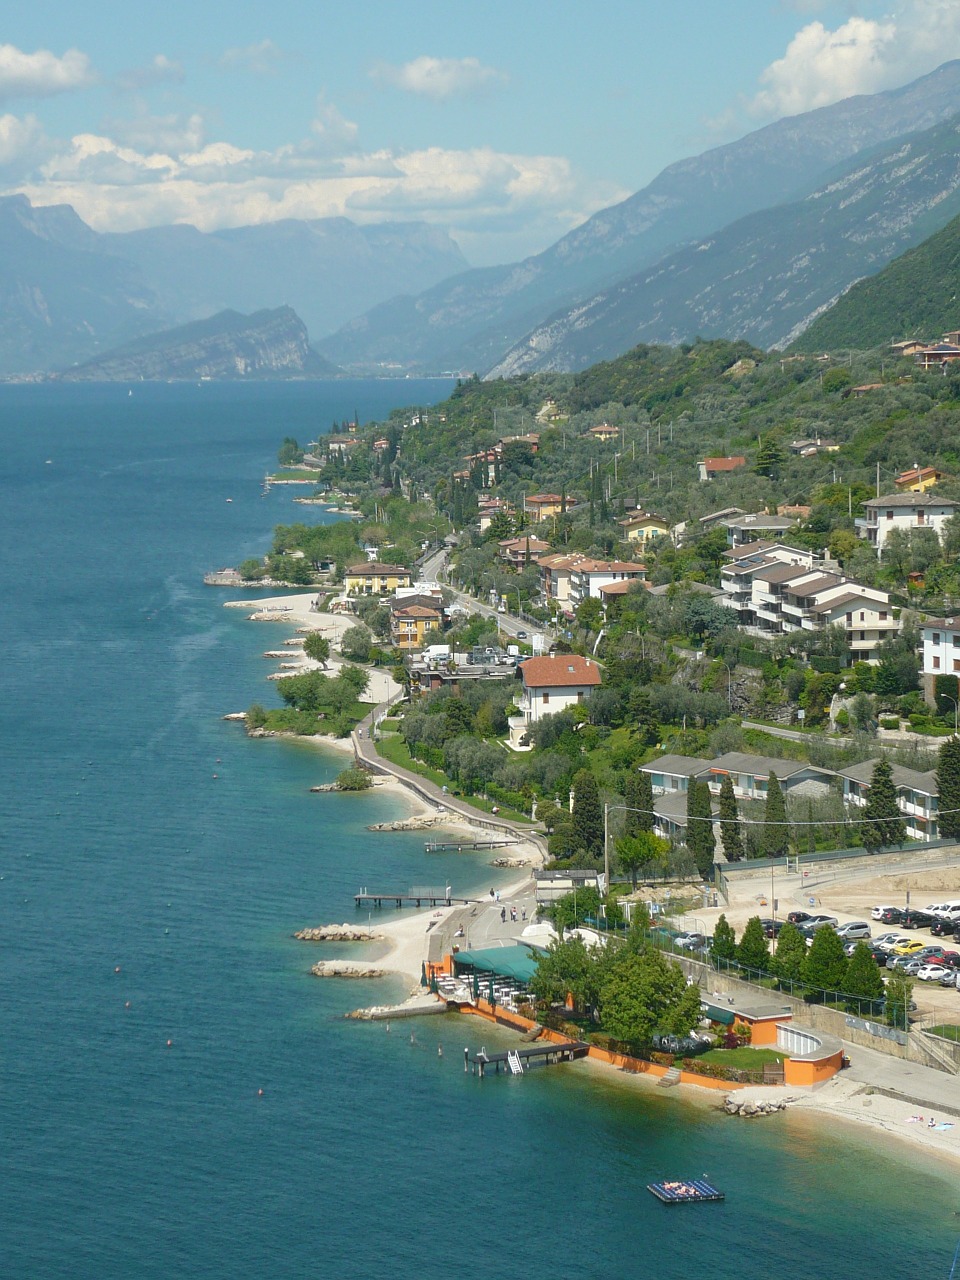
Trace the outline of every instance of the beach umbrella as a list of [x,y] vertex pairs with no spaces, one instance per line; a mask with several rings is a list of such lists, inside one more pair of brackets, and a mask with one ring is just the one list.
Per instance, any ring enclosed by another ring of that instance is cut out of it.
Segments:
[[479,979],[478,973],[474,970],[473,977],[473,993],[474,999],[478,999],[480,994]]
[[435,971],[431,976],[430,985],[430,991],[434,994],[438,994],[438,983]]
[[421,987],[427,987],[428,983],[426,973],[425,962],[422,962],[421,969],[421,976],[420,983]]
[[494,988],[494,979],[492,974],[489,979],[488,990],[489,998],[489,1002],[492,1006],[496,1004]]

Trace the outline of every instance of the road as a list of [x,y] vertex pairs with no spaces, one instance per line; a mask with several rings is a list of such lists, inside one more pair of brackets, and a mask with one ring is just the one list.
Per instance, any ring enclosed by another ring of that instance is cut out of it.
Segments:
[[422,562],[422,576],[428,581],[444,582],[445,586],[456,602],[473,614],[480,614],[493,620],[505,635],[515,638],[520,638],[520,633],[525,633],[523,638],[527,638],[535,631],[551,636],[550,629],[541,624],[532,623],[508,612],[501,612],[497,609],[464,592],[457,590],[445,581],[446,567],[449,550],[445,547],[428,555]]

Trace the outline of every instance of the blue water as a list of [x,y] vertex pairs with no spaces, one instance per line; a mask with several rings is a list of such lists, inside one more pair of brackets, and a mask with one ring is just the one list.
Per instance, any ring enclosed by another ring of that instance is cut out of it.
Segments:
[[[347,1008],[400,994],[391,984],[323,984],[306,973],[317,952],[290,939],[295,927],[350,918],[359,886],[449,881],[464,892],[489,887],[491,870],[470,855],[426,855],[416,835],[370,835],[365,824],[396,814],[385,796],[311,796],[308,786],[334,777],[341,758],[305,744],[249,740],[221,715],[273,696],[262,654],[288,632],[221,608],[224,592],[202,586],[202,572],[265,550],[273,523],[320,517],[279,490],[262,499],[258,484],[284,434],[304,439],[336,419],[442,398],[448,383],[367,383],[246,387],[0,387],[0,514],[3,562],[0,637],[0,1276],[49,1280],[274,1276],[519,1277],[548,1266],[562,1276],[802,1277],[822,1269],[850,1277],[947,1274],[960,1226],[952,1174],[912,1162],[911,1153],[795,1115],[751,1125],[579,1066],[481,1082],[462,1073],[462,1046],[499,1043],[497,1031],[463,1019],[436,1019],[403,1028],[343,1021]],[[725,1205],[666,1209],[645,1193],[647,1181],[707,1172],[728,1193]]]

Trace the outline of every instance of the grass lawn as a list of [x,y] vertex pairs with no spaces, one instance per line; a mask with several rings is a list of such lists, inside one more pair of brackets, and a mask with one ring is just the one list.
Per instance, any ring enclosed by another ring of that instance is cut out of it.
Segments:
[[[398,734],[382,734],[377,746],[378,754],[393,763],[433,782],[438,786],[446,786],[453,796],[456,784],[444,774],[411,757],[410,753],[402,737]],[[456,797],[478,810],[491,814],[496,802],[476,796],[466,796],[461,794]],[[498,816],[514,822],[530,824],[531,819],[529,815],[519,812],[501,804],[498,808]]]
[[698,1056],[698,1061],[744,1070],[759,1070],[767,1063],[782,1063],[787,1055],[771,1049],[743,1047],[736,1049],[712,1049]]
[[952,1024],[942,1024],[927,1028],[928,1032],[930,1033],[955,1042],[960,1042],[960,1025]]

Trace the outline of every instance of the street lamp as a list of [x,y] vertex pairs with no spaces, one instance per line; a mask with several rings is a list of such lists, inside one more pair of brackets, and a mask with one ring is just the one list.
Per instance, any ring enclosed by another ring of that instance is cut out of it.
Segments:
[[958,736],[958,701],[949,695],[941,694],[940,696],[945,700],[949,701],[954,705],[955,717],[955,736]]
[[732,710],[732,695],[731,691],[732,685],[732,671],[730,667],[726,662],[721,660],[721,664],[726,670],[728,677],[728,708]]

